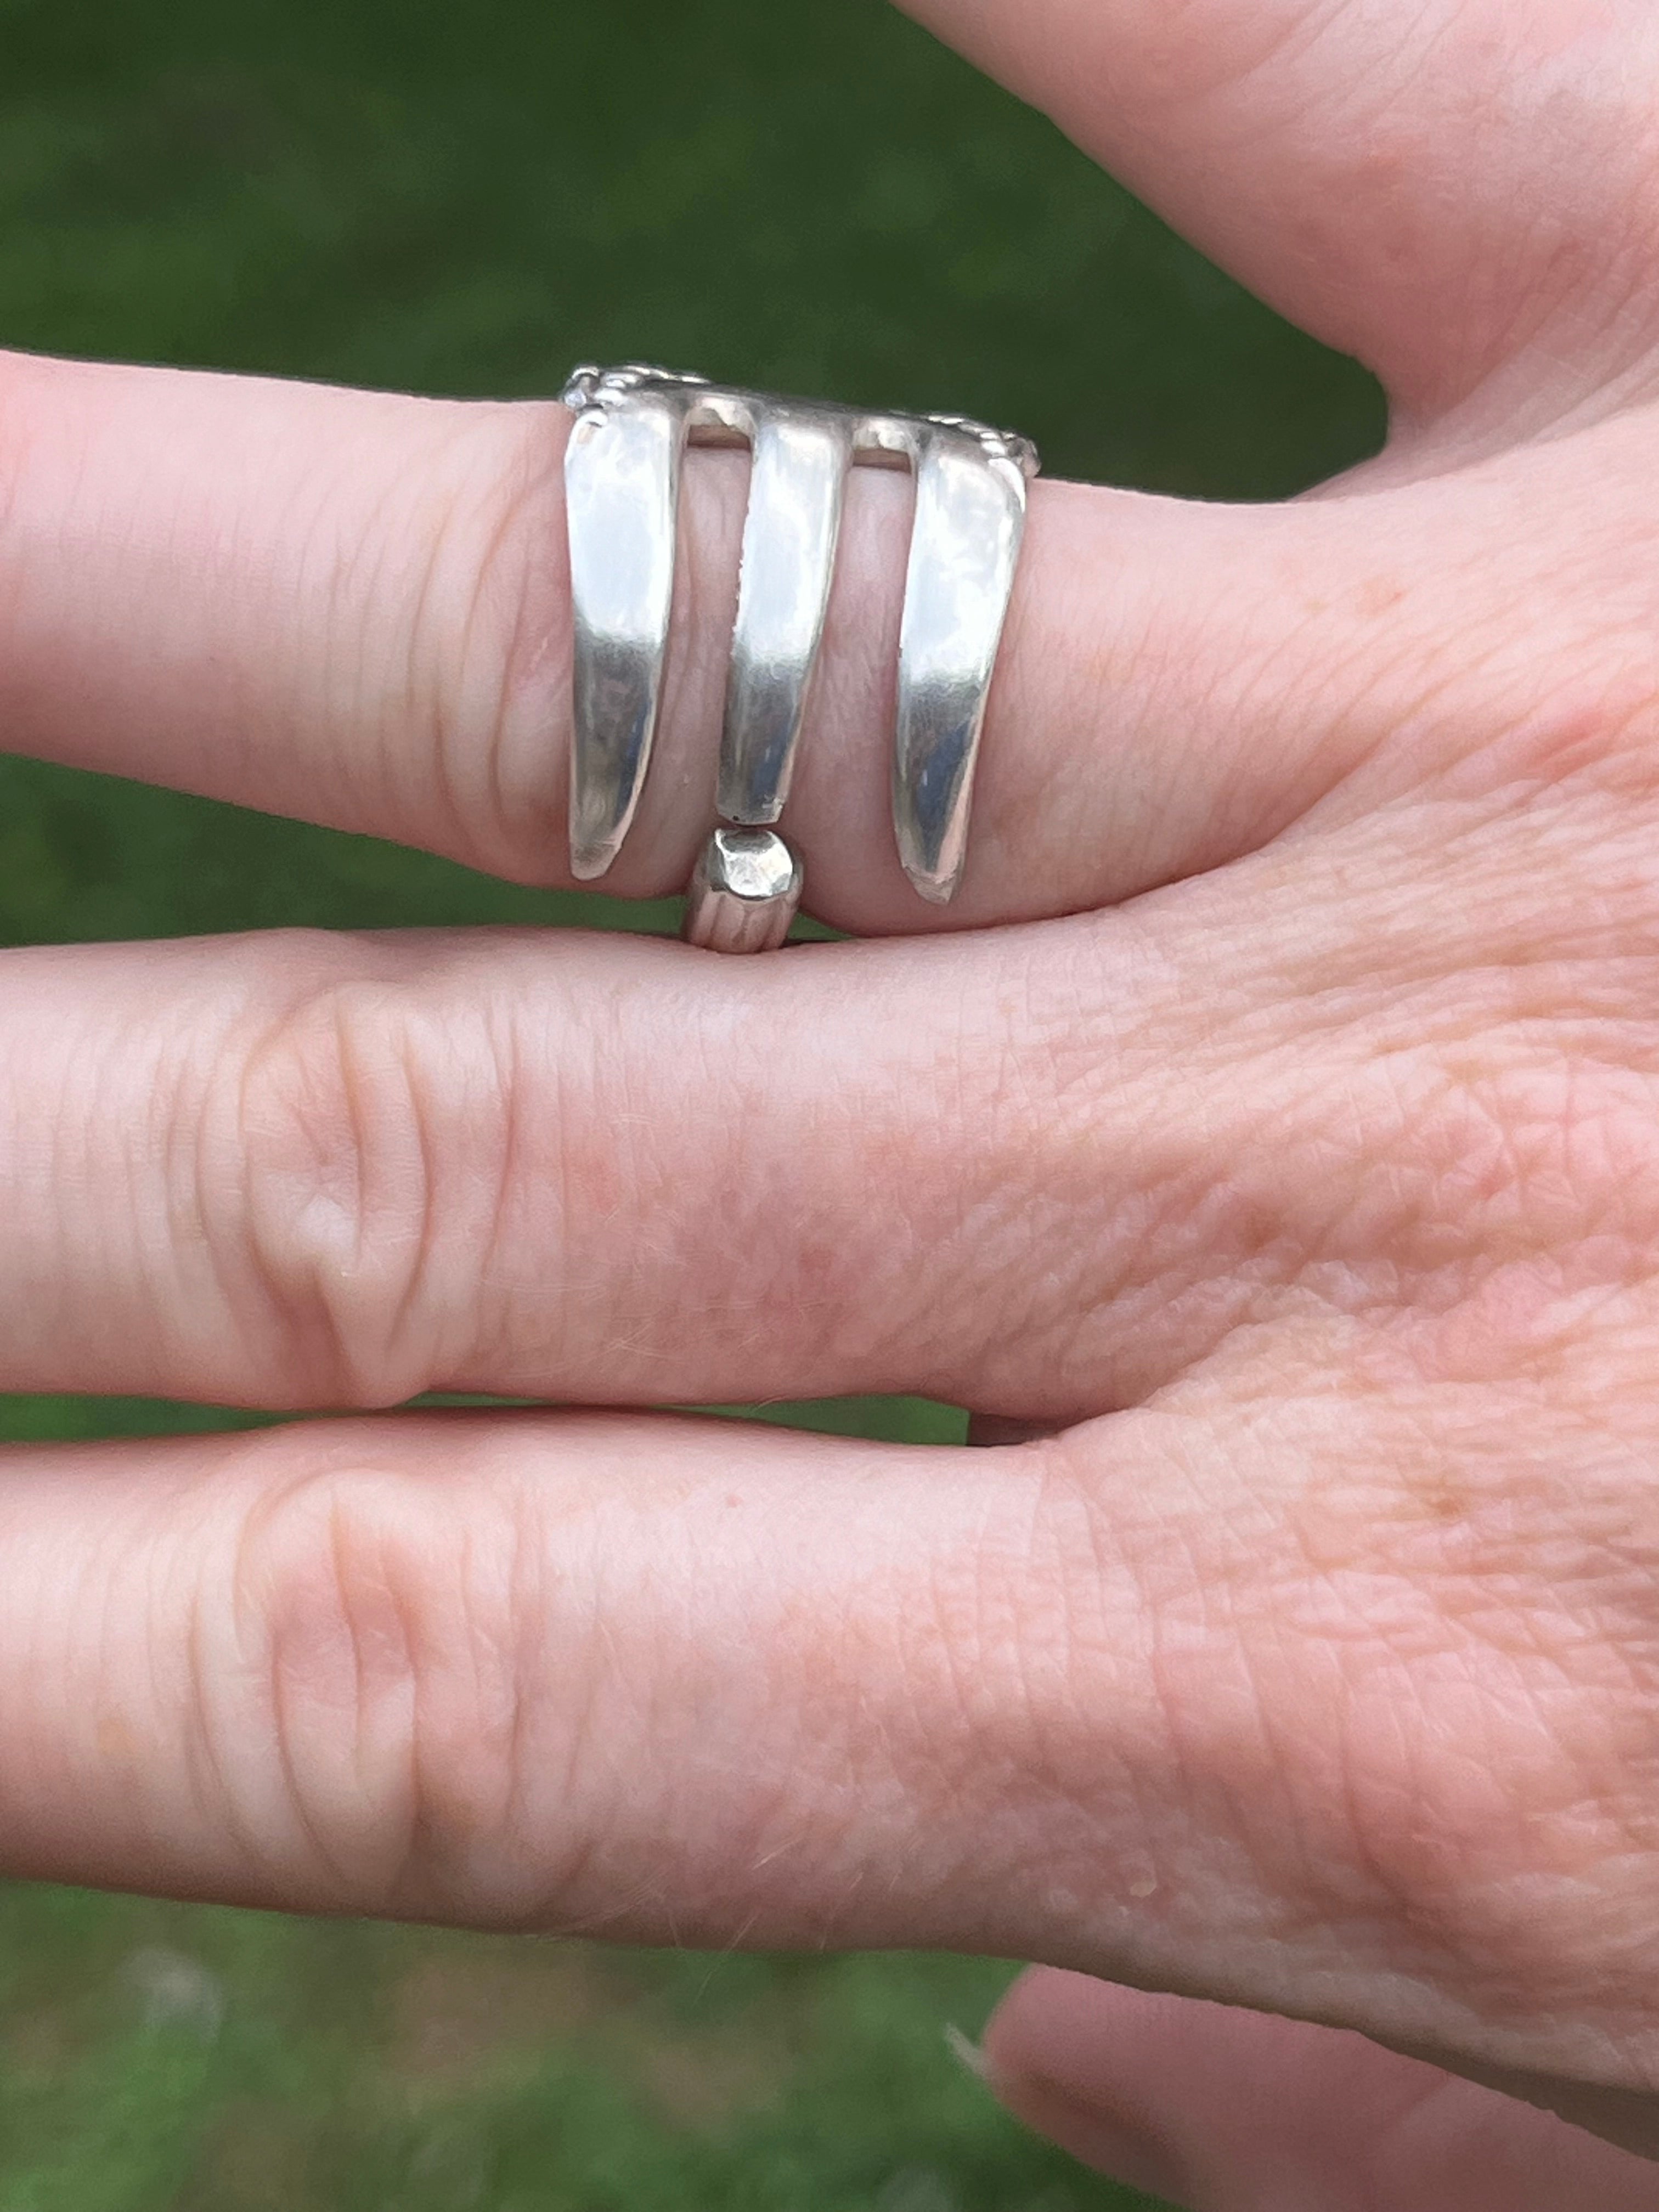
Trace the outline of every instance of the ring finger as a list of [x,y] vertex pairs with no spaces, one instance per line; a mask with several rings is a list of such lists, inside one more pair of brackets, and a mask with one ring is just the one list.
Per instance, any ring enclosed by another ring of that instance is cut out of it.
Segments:
[[[563,408],[450,404],[228,378],[31,361],[0,358],[5,501],[0,507],[0,726],[9,747],[405,841],[525,881],[564,881],[572,642],[561,465],[570,419]],[[1516,672],[1470,649],[1495,618],[1562,665],[1604,624],[1608,580],[1575,554],[1583,595],[1564,600],[1557,549],[1515,525],[1566,506],[1559,463],[1543,456],[1537,483],[1434,484],[1282,508],[1215,508],[1038,483],[988,719],[967,877],[947,921],[979,923],[1079,910],[1216,864],[1272,837],[1396,731],[1420,731],[1425,699],[1461,745],[1515,712]],[[820,914],[861,933],[936,927],[901,874],[889,817],[889,742],[908,507],[903,479],[859,470],[850,488],[821,672],[789,814]],[[658,753],[635,828],[607,886],[652,895],[682,889],[709,817],[745,486],[740,457],[701,453],[687,472],[682,582]],[[1608,491],[1646,542],[1645,457],[1610,462]],[[1448,688],[1443,637],[1458,640],[1460,685]]]

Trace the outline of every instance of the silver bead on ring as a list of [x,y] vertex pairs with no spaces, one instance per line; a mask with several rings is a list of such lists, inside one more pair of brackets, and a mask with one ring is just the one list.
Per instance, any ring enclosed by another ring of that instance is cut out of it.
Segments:
[[691,942],[727,951],[765,951],[782,942],[802,896],[800,860],[775,829],[787,803],[833,577],[847,471],[858,464],[913,469],[917,487],[901,628],[892,786],[893,821],[900,862],[921,897],[941,903],[954,895],[964,866],[975,768],[990,684],[1009,603],[1037,455],[1030,441],[955,416],[894,414],[717,387],[701,378],[637,365],[575,370],[562,397],[577,416],[564,463],[575,629],[569,830],[572,873],[580,880],[602,877],[622,848],[643,791],[659,716],[673,592],[680,471],[687,445],[747,446],[752,465],[715,800],[719,818],[689,891],[686,933]]

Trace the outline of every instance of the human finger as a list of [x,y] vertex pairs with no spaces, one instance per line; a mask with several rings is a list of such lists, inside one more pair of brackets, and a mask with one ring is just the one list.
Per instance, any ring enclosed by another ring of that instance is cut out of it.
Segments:
[[1205,0],[1178,8],[1146,0],[908,0],[909,10],[1039,106],[1187,234],[1292,319],[1377,370],[1406,422],[1510,413],[1539,387],[1546,411],[1568,409],[1651,349],[1656,326],[1643,279],[1653,226],[1652,15],[1641,3],[1565,9],[1546,0],[1432,0],[1432,4],[1334,8],[1316,0]]
[[[0,1378],[11,1389],[100,1389],[284,1406],[386,1404],[432,1388],[638,1404],[919,1389],[989,1413],[1051,1425],[1141,1401],[1230,1337],[1296,1311],[1401,1314],[1492,1272],[1492,1252],[1553,1269],[1570,1250],[1595,1283],[1620,1263],[1600,1232],[1613,1200],[1632,1238],[1651,1221],[1644,1063],[1651,799],[1636,754],[1532,789],[1522,832],[1468,767],[1411,805],[1383,806],[1111,914],[972,937],[799,948],[775,961],[736,962],[650,941],[521,932],[343,938],[303,934],[162,946],[27,948],[0,957]],[[1594,1102],[1621,1138],[1615,1152],[1583,1152],[1541,1206],[1531,1150]],[[1456,901],[1425,897],[1424,884],[1450,874]]]
[[1512,1565],[1529,1505],[1509,1459],[1457,1471],[1486,1490],[1434,1556],[1386,1500],[1430,1481],[1420,1403],[1369,1410],[1331,1392],[1263,1398],[1271,1361],[1050,1441],[999,1452],[903,1449],[651,1416],[392,1417],[158,1444],[10,1451],[0,1458],[0,1871],[313,1910],[352,1910],[704,1943],[927,1943],[1039,1958],[1351,2027],[1480,2067],[1575,2084],[1609,2130],[1630,2130],[1652,2071],[1652,1982],[1626,1907],[1645,1891],[1641,1777],[1628,1746],[1650,1724],[1631,1644],[1647,1631],[1646,1592],[1611,1601],[1595,1531],[1609,1528],[1615,1469],[1567,1450],[1583,1425],[1528,1423],[1528,1465],[1578,1516],[1552,1529],[1543,1578],[1523,1589]]
[[[12,358],[1,369],[8,483],[0,526],[0,726],[10,747],[422,844],[504,875],[549,884],[565,880],[570,639],[561,465],[568,419],[562,407],[455,405],[260,382]],[[985,738],[968,874],[957,902],[936,915],[915,899],[898,866],[889,817],[891,699],[908,495],[902,478],[856,471],[820,684],[790,811],[817,912],[860,933],[951,927],[1084,909],[1218,864],[1273,837],[1403,735],[1441,751],[1501,737],[1528,685],[1553,694],[1592,653],[1605,674],[1609,607],[1639,592],[1654,522],[1640,492],[1656,434],[1643,422],[1610,428],[1606,453],[1549,449],[1482,477],[1265,510],[1210,507],[1040,483]],[[709,819],[744,490],[740,457],[700,452],[687,471],[686,586],[658,761],[613,886],[660,895],[683,887]],[[1577,524],[1595,487],[1595,544]]]
[[1089,2165],[1194,2212],[1277,2212],[1288,2204],[1316,2206],[1320,2212],[1650,2212],[1659,2201],[1659,2175],[1652,2163],[1528,2103],[1382,2047],[1360,2035],[1185,1997],[1145,1993],[1060,1970],[1036,1969],[1021,1978],[992,2018],[983,2044],[986,2079],[1015,2112]]
[[[560,933],[480,932],[356,937],[297,933],[142,946],[27,948],[0,957],[0,1388],[129,1392],[282,1407],[387,1405],[434,1388],[614,1403],[742,1400],[980,1382],[991,1343],[1006,1388],[1048,1391],[1039,1340],[1074,1328],[1054,1264],[1030,1233],[1065,1199],[1032,1187],[1042,1039],[1019,1016],[1030,961],[1018,944],[805,947],[781,963],[729,961],[647,940]],[[1033,1300],[1024,1327],[1010,1326],[1024,1277]]]
[[[916,1613],[944,1601],[933,1577],[966,1581],[987,1508],[1018,1534],[979,1456],[947,1454],[970,1478],[942,1520],[929,1455],[720,1424],[574,1417],[411,1417],[144,1445],[0,1453],[0,1861],[8,1873],[285,1905],[568,1928],[663,1940],[801,1939],[844,1925],[896,1936],[921,1904],[920,1868],[902,1897],[864,1878],[921,1841],[926,1705],[945,1727],[951,1663]],[[977,1876],[933,1908],[941,1928],[969,1924],[986,1894]]]
[[[1171,1055],[1170,1018],[1212,1035],[1222,1009],[1172,981],[1136,932],[1077,923],[1045,936],[802,948],[781,963],[730,961],[646,940],[522,931],[349,937],[297,933],[144,946],[26,948],[0,957],[0,1388],[139,1393],[278,1407],[388,1405],[434,1388],[627,1404],[913,1389],[1055,1422],[1136,1386],[1121,1361],[1178,1363],[1217,1328],[1220,1300],[1259,1306],[1263,1287],[1248,1273],[1188,1303],[1172,1294],[1172,1270],[1220,1285],[1240,1256],[1224,1224],[1195,1231],[1188,1188],[1234,1173],[1260,1116],[1289,1127],[1298,1078],[1239,1075],[1253,1048]],[[1078,1054],[1099,1111],[1080,1127]],[[1279,983],[1238,975],[1241,1005]],[[1314,1211],[1325,1201],[1304,1172],[1296,1193]]]
[[[1033,1921],[1003,1899],[1027,1811],[1006,1791],[1009,1759],[1022,1761],[1006,1603],[1043,1613],[1055,1599],[1046,1569],[1026,1591],[1043,1469],[964,1450],[905,1450],[728,1423],[617,1416],[418,1414],[134,1445],[13,1449],[0,1453],[0,1868],[4,1873],[313,1911],[348,1911],[695,1943],[972,1942]],[[961,1660],[985,1636],[971,1680]]]

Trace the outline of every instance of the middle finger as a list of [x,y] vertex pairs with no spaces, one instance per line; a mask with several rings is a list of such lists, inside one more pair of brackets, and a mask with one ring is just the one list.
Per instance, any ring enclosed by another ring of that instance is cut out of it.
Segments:
[[[1411,841],[1346,834],[1255,860],[1119,914],[958,939],[805,947],[772,959],[731,962],[654,941],[524,932],[333,938],[295,933],[152,946],[28,949],[0,959],[0,1389],[136,1392],[283,1407],[387,1405],[433,1388],[635,1404],[916,1389],[991,1412],[1058,1421],[1132,1401],[1288,1299],[1313,1313],[1411,1285],[1491,1224],[1445,1220],[1437,1177],[1493,1139],[1489,1110],[1448,1079],[1436,1041],[1541,1008],[1560,981],[1492,962],[1507,898],[1518,930],[1536,927],[1534,877],[1471,893],[1468,924],[1489,947],[1474,983],[1457,981],[1462,932],[1413,890]],[[1474,1002],[1499,986],[1516,1007]]]
[[1005,1193],[1014,1109],[1002,1077],[1022,957],[1014,947],[939,963],[908,946],[808,948],[777,960],[727,962],[658,942],[525,931],[337,937],[299,933],[155,945],[27,948],[0,961],[0,1389],[131,1392],[281,1407],[392,1404],[432,1387],[630,1403],[954,1384],[984,1345],[973,1285],[995,1273],[1015,1306],[1036,1205],[1028,1164]]

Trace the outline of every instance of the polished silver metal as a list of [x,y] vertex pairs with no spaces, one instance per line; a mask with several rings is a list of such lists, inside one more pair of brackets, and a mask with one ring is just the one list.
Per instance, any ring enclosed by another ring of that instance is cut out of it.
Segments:
[[690,409],[690,386],[648,371],[579,369],[562,396],[579,413],[566,451],[565,477],[574,630],[569,838],[571,872],[579,880],[602,877],[618,854],[637,809],[655,738],[672,603],[680,467]]
[[830,596],[852,439],[846,418],[780,405],[758,416],[753,428],[753,461],[720,765],[716,806],[723,818],[736,824],[775,824],[787,799],[811,676],[818,658]]
[[915,889],[930,902],[946,903],[958,887],[965,861],[973,786],[990,685],[1012,588],[1026,513],[1026,477],[1011,455],[988,449],[983,432],[941,424],[932,427],[921,443],[917,466],[916,501],[901,629],[892,805],[900,860]]
[[[964,866],[975,771],[987,702],[1019,553],[1029,483],[1040,465],[1030,441],[955,416],[890,414],[716,387],[705,380],[637,365],[574,372],[562,397],[577,415],[565,462],[575,635],[570,830],[572,872],[587,880],[604,874],[622,848],[645,785],[659,714],[672,603],[680,470],[686,445],[747,446],[754,455],[716,793],[716,812],[735,829],[769,830],[781,819],[789,793],[829,605],[848,468],[861,464],[912,469],[917,493],[901,629],[892,805],[898,856],[916,890],[935,902],[952,896]],[[690,897],[702,941],[746,951],[774,940],[747,906],[739,927],[728,867],[758,866],[754,851],[720,847],[718,831],[705,852]],[[799,864],[791,853],[790,915],[799,900]],[[777,885],[761,900],[781,913],[786,893]]]
[[684,933],[689,944],[725,953],[772,951],[783,944],[799,905],[804,875],[798,855],[779,833],[766,828],[721,828],[714,830],[695,869],[688,893]]

